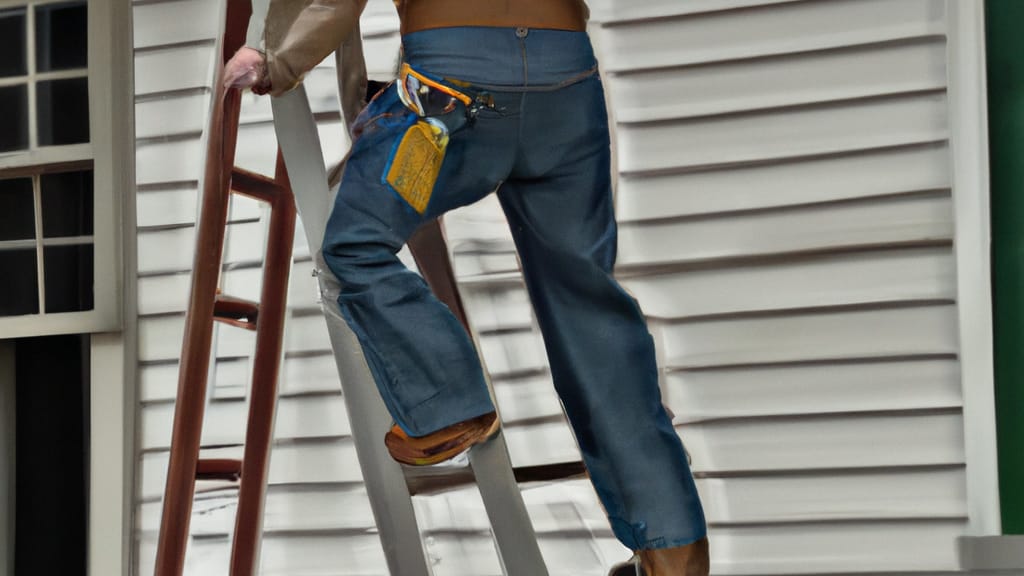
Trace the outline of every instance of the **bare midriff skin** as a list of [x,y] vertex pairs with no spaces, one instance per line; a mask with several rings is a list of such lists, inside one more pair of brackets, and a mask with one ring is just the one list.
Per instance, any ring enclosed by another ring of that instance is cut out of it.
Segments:
[[401,30],[403,34],[429,29],[463,26],[521,27],[579,31],[586,30],[587,10],[582,0],[395,0],[402,21]]

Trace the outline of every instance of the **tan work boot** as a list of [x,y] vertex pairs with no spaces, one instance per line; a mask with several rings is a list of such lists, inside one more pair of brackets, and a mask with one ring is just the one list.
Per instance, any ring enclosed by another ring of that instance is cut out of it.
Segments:
[[391,456],[400,463],[417,466],[431,465],[446,461],[462,453],[474,445],[484,442],[497,433],[500,423],[496,413],[490,413],[452,425],[422,437],[411,437],[395,424],[385,436],[385,442]]
[[638,553],[640,564],[646,576],[708,576],[710,571],[709,548],[707,537],[688,545],[662,549],[640,550]]

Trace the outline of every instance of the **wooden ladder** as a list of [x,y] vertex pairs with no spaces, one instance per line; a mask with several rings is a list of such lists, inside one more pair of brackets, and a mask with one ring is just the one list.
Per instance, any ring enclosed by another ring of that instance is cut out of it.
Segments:
[[[248,0],[228,0],[227,24],[214,83],[214,102],[209,125],[205,167],[190,296],[181,357],[167,480],[156,560],[156,576],[179,576],[183,573],[196,480],[229,480],[239,484],[239,501],[231,553],[230,574],[239,576],[257,573],[262,515],[279,372],[282,355],[287,293],[296,223],[295,202],[280,152],[274,179],[234,167],[241,99],[239,91],[222,89],[223,64],[244,43],[245,29],[251,10]],[[200,458],[200,446],[215,321],[256,333],[248,416],[242,460]],[[219,285],[231,193],[268,203],[270,210],[260,301],[253,302],[220,294]]]

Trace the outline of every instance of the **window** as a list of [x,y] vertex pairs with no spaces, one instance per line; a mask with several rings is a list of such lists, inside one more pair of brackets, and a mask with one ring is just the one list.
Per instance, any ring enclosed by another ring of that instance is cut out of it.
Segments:
[[102,27],[101,20],[110,7],[81,0],[0,0],[0,171],[0,271],[6,278],[0,285],[0,337],[116,330],[120,324],[120,211],[118,199],[123,195],[122,179],[116,174],[114,149],[120,124],[130,126],[130,119],[112,105],[122,82],[130,103],[130,84],[112,72],[110,32]]
[[89,143],[87,12],[86,2],[38,3],[0,10],[0,109],[12,112],[0,128],[0,152],[13,152],[44,147]]
[[89,401],[90,393],[90,335],[59,335],[0,341],[0,576],[27,574],[82,575],[86,573],[88,483],[90,443]]

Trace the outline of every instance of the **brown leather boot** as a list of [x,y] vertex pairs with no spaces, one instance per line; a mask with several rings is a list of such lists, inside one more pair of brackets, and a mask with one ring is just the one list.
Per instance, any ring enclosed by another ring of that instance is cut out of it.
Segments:
[[708,539],[704,538],[689,545],[662,549],[639,550],[640,563],[646,576],[708,576],[710,569]]
[[482,443],[498,432],[500,424],[495,411],[481,416],[452,425],[422,437],[410,437],[396,423],[385,436],[385,442],[391,456],[400,463],[416,466],[432,465],[448,460],[469,449],[473,445]]

